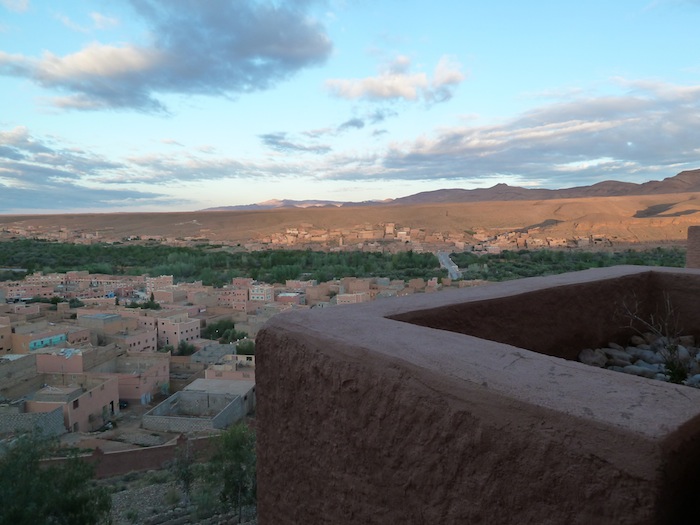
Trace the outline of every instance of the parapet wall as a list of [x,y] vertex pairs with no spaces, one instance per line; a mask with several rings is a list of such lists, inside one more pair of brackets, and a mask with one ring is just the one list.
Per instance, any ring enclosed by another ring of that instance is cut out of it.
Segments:
[[[686,323],[696,323],[700,271],[641,267],[617,267],[385,301],[275,316],[258,335],[256,346],[259,523],[263,525],[306,523],[354,524],[359,523],[639,524],[682,523],[696,516],[695,501],[700,482],[700,390],[599,369],[565,359],[594,342],[614,340],[630,335],[611,315],[634,291],[644,313],[654,311],[665,292],[678,302]],[[574,330],[576,338],[564,335]]]

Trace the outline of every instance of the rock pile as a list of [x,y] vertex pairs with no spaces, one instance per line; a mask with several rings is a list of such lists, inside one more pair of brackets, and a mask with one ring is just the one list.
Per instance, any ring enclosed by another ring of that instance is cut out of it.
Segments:
[[630,340],[630,345],[625,347],[615,343],[608,343],[607,347],[594,349],[583,349],[577,358],[584,364],[663,381],[671,381],[694,387],[700,388],[700,349],[696,345],[694,336],[682,336],[671,339],[650,333],[635,335]]

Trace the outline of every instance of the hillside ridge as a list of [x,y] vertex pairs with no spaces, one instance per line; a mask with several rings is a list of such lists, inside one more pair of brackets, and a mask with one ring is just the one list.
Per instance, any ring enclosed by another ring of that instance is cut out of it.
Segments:
[[247,205],[225,206],[204,209],[199,211],[226,211],[265,210],[287,208],[357,207],[362,206],[455,203],[506,201],[520,200],[524,201],[535,200],[567,199],[593,197],[615,197],[647,195],[700,192],[700,169],[682,171],[674,176],[658,181],[650,181],[642,183],[634,183],[611,180],[603,181],[590,185],[559,189],[527,188],[500,183],[488,188],[465,189],[459,188],[442,189],[422,192],[400,198],[373,201],[351,202],[320,200],[304,200],[274,199],[269,201]]

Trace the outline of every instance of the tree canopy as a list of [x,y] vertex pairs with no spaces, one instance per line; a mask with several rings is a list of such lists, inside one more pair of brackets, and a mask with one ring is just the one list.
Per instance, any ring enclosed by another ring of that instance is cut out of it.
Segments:
[[93,469],[90,464],[76,457],[70,457],[63,462],[49,465],[42,465],[41,460],[51,455],[55,448],[54,443],[35,435],[23,435],[0,456],[0,525],[26,525],[45,524],[68,525],[86,525],[108,523],[111,504],[109,493],[104,489],[92,484]]
[[[350,276],[363,277],[381,276],[394,279],[427,278],[444,275],[436,256],[431,253],[402,252],[398,254],[368,253],[356,251],[330,253],[310,250],[276,250],[253,252],[231,252],[216,246],[175,247],[157,243],[145,244],[97,244],[84,245],[24,239],[0,242],[0,267],[26,268],[29,273],[41,270],[45,273],[77,270],[116,275],[173,275],[176,282],[201,280],[205,285],[223,286],[236,277],[247,277],[271,283],[301,278],[323,281]],[[22,274],[5,271],[0,277],[8,280],[21,278]]]

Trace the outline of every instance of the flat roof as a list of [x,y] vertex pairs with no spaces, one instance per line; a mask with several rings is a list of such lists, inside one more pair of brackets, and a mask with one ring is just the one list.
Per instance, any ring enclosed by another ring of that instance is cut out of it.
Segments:
[[216,379],[201,379],[200,377],[185,387],[184,390],[189,391],[193,391],[222,394],[230,394],[240,396],[244,396],[255,387],[255,382],[246,380]]
[[98,319],[105,320],[113,318],[117,318],[122,317],[118,314],[102,313],[97,313],[95,314],[89,314],[81,316],[81,317],[85,318],[94,319]]

